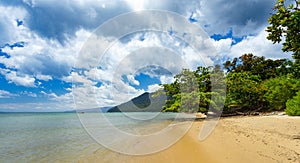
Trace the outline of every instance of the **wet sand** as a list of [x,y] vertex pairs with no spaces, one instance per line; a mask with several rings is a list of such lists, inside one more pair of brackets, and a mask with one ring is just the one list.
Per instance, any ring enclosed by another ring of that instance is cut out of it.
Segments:
[[208,138],[203,141],[198,141],[198,135],[204,121],[195,121],[189,131],[176,143],[165,150],[153,154],[141,156],[133,156],[125,155],[108,150],[99,152],[95,151],[92,156],[83,157],[79,162],[127,162],[131,163],[140,162],[150,162],[148,163],[165,162],[183,163],[190,162],[208,162],[217,163],[222,162],[226,163],[255,162],[285,162],[283,163],[293,162],[300,163],[300,117],[279,116],[275,115],[273,116],[236,117],[225,118],[221,119],[213,132]]

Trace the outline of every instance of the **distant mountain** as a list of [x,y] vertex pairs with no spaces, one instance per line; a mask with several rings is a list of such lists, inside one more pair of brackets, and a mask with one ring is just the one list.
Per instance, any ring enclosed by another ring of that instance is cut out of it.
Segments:
[[154,96],[154,93],[150,93],[146,92],[139,96],[134,98],[131,100],[127,102],[111,108],[106,112],[161,112],[167,98],[165,95],[162,95]]
[[83,112],[87,113],[100,112],[106,112],[112,107],[103,107],[101,108],[97,108],[87,109],[73,110],[69,111],[65,111],[65,113],[69,113],[80,112],[84,113]]

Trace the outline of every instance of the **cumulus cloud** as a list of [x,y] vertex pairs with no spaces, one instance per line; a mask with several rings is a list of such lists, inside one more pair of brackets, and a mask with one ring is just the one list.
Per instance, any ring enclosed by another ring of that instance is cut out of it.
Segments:
[[135,75],[127,75],[127,78],[130,84],[136,85],[140,85],[139,81],[136,80],[134,76]]
[[225,56],[229,54],[231,49],[231,47],[233,40],[230,38],[226,38],[228,39],[223,39],[216,41],[212,39],[213,41],[214,46],[216,49],[217,53],[221,56]]
[[274,44],[269,40],[266,39],[267,35],[268,35],[264,28],[256,35],[252,36],[248,36],[240,42],[234,45],[232,45],[233,40],[231,38],[223,39],[222,39],[218,41],[214,41],[214,45],[216,48],[220,56],[230,57],[231,58],[238,57],[244,54],[251,53],[257,56],[264,56],[264,57],[272,59],[287,58],[291,59],[291,54],[282,52],[282,45],[280,44]]
[[77,72],[73,72],[71,73],[72,81],[74,84],[79,84],[85,86],[90,86],[95,85],[95,82],[94,82],[90,80],[86,77],[84,76],[86,75],[81,75]]
[[[140,31],[124,36],[123,38],[110,41],[102,41],[106,39],[99,36],[91,36],[91,43],[88,41],[86,46],[91,48],[83,47],[74,69],[81,73],[72,73],[73,77],[73,85],[75,82],[76,87],[73,87],[73,93],[75,102],[79,102],[77,106],[86,104],[87,105],[92,104],[91,100],[97,101],[97,104],[101,106],[119,104],[139,95],[146,91],[153,91],[158,88],[156,84],[144,89],[137,89],[133,86],[139,86],[143,81],[138,81],[134,77],[142,73],[146,74],[153,78],[159,78],[162,84],[164,83],[172,81],[171,76],[180,72],[184,68],[194,69],[200,65],[212,65],[213,63],[210,57],[211,53],[207,53],[207,49],[201,51],[197,51],[178,38],[164,32]],[[102,43],[109,45],[103,54],[100,53],[102,48],[105,48]],[[88,96],[90,100],[81,100]],[[202,45],[200,41],[200,45],[205,47],[206,45]],[[202,37],[197,39],[201,41]],[[204,44],[208,43],[202,40]],[[90,46],[92,45],[101,45],[99,46]],[[95,55],[92,57],[88,54]],[[100,82],[100,86],[96,85]],[[91,83],[88,85],[85,83]]]
[[162,88],[160,85],[156,84],[152,85],[149,85],[147,89],[147,92],[154,92]]
[[[193,18],[196,19],[201,26],[207,26],[206,30],[211,34],[216,33],[226,33],[231,26],[237,35],[244,35],[256,33],[258,31],[267,24],[267,19],[269,16],[275,3],[273,0],[258,1],[248,0],[243,1],[235,0],[231,0],[227,1],[221,0],[212,1],[200,0],[185,1],[179,0],[168,0],[164,1],[154,0],[140,0],[139,2],[128,0],[121,0],[107,1],[103,0],[97,1],[91,0],[83,1],[77,1],[77,3],[71,3],[67,0],[59,1],[34,1],[26,0],[18,3],[13,1],[9,1],[1,2],[5,5],[11,6],[24,10],[27,14],[16,14],[21,12],[15,12],[15,17],[22,20],[26,20],[25,24],[31,29],[43,37],[59,40],[59,42],[65,42],[67,37],[72,36],[81,28],[92,30],[94,29],[109,19],[126,12],[142,9],[155,9],[172,11],[180,14],[186,17],[193,15]],[[16,19],[9,19],[10,22]],[[7,11],[10,9],[5,9],[3,11]]]
[[4,64],[7,68],[16,69],[21,73],[33,75],[48,75],[58,78],[63,76],[69,74],[72,66],[74,65],[77,54],[86,38],[89,36],[89,32],[83,30],[79,30],[76,34],[74,38],[70,38],[71,43],[64,46],[54,40],[43,39],[27,28],[22,29],[24,30],[19,30],[16,34],[16,40],[21,40],[25,42],[24,47],[18,47],[14,48],[6,47],[1,50],[11,56],[8,58],[2,57],[0,63]]
[[8,70],[6,69],[1,69],[0,67],[0,74],[4,75],[6,79],[9,83],[15,83],[16,85],[28,87],[36,87],[35,82],[35,78],[29,75],[20,74],[15,71]]
[[265,30],[261,30],[258,35],[254,36],[249,36],[245,39],[236,45],[231,48],[231,53],[230,51],[229,56],[234,57],[238,56],[236,55],[241,55],[247,53],[252,53],[255,55],[260,56],[264,56],[267,58],[275,59],[282,58],[290,58],[291,60],[291,55],[287,53],[283,53],[281,49],[282,49],[282,45],[280,44],[274,44],[269,40],[266,39],[267,35],[267,33]]
[[160,79],[161,83],[171,83],[175,81],[174,77],[172,76],[167,76],[163,75],[159,77],[161,78]]
[[26,24],[29,28],[37,33],[41,36],[49,39],[53,39],[57,40],[62,43],[66,42],[68,36],[72,36],[81,28],[92,30],[94,29],[107,20],[122,13],[130,11],[130,8],[127,2],[123,0],[116,0],[112,1],[100,0],[96,1],[94,0],[90,0],[71,2],[67,0],[40,1],[39,1],[27,0],[26,1],[16,2],[12,1],[2,2],[6,5],[22,8],[25,8],[29,14],[26,17]]
[[13,39],[14,41],[16,36],[14,33],[19,30],[23,28],[23,26],[18,26],[16,20],[21,19],[19,20],[24,20],[28,15],[27,10],[21,7],[3,6],[0,3],[0,10],[2,11],[0,17],[0,29],[1,33],[0,46],[4,45],[6,43],[11,43]]
[[52,76],[48,75],[43,75],[39,74],[35,76],[37,78],[35,79],[46,81],[52,80],[53,79]]

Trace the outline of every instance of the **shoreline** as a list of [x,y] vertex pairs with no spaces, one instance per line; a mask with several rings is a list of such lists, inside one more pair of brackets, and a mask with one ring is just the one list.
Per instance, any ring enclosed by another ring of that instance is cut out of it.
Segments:
[[235,163],[242,162],[296,162],[300,163],[300,117],[293,117],[282,115],[271,115],[269,116],[238,116],[221,118],[217,126],[208,138],[200,142],[198,139],[198,135],[204,121],[200,120],[194,121],[189,131],[177,142],[165,150],[152,154],[141,156],[135,156],[125,155],[108,150],[99,152],[95,151],[92,155],[81,158],[79,162],[164,162],[231,162]]

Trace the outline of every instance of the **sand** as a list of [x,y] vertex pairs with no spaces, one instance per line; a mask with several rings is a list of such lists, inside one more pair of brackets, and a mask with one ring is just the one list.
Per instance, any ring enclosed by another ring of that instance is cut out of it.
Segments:
[[300,163],[300,117],[292,117],[276,115],[272,116],[234,117],[226,118],[222,118],[213,132],[208,138],[203,141],[198,141],[198,134],[204,121],[195,121],[190,129],[185,136],[176,143],[167,149],[154,154],[139,156],[133,156],[125,155],[108,150],[105,152],[99,152],[95,151],[93,155],[84,158],[79,162],[133,162],[147,162],[151,163],[162,162],[186,163],[201,162],[223,163],[271,162],[281,162],[286,163],[293,162]]

